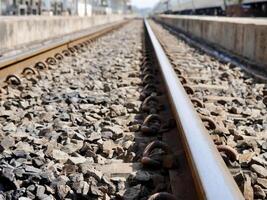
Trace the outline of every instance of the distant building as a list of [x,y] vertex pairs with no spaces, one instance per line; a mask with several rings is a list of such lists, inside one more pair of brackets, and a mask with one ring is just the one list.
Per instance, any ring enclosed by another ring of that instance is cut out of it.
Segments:
[[47,16],[54,15],[68,15],[89,16],[99,14],[124,13],[126,13],[129,6],[129,0],[0,0],[0,15],[49,15]]
[[119,14],[126,13],[129,9],[130,5],[130,1],[128,0],[108,0],[108,3],[114,14],[115,13]]
[[13,8],[12,5],[13,1],[11,0],[1,0],[0,3],[1,1],[0,7],[1,5],[1,14],[4,15],[9,15],[11,14],[12,16],[13,12]]
[[35,15],[40,14],[40,5],[41,1],[39,0],[1,0],[0,9],[1,7],[1,14],[4,15]]

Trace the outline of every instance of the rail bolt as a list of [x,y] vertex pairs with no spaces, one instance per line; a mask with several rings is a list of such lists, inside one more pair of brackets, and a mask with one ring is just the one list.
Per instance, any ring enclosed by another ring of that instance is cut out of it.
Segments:
[[182,84],[186,84],[187,82],[186,78],[184,76],[180,75],[178,77],[180,81]]
[[162,192],[154,194],[147,199],[149,200],[177,200],[177,198],[173,195],[169,193],[165,192]]
[[202,101],[196,98],[192,98],[191,101],[192,102],[194,106],[202,108],[204,108],[204,104],[201,102]]
[[157,93],[157,87],[155,85],[151,84],[147,84],[144,88],[140,95],[140,99],[143,100],[149,96],[153,93]]
[[57,53],[53,56],[59,61],[63,60],[63,58],[64,58],[62,54],[58,53]]
[[[152,168],[157,169],[162,168],[160,167],[171,168],[173,163],[174,162],[170,161],[173,158],[171,150],[167,144],[161,141],[157,140],[148,144],[145,149],[143,153],[143,155],[141,159],[141,164],[142,162],[143,166]],[[160,153],[153,153],[154,149],[155,151],[157,149],[161,149]],[[167,162],[164,160],[168,160]]]
[[179,75],[182,75],[182,73],[178,68],[174,68],[175,72]]
[[211,119],[207,117],[203,116],[202,115],[201,119],[203,122],[207,130],[216,130],[217,128],[216,123]]
[[143,84],[145,85],[151,83],[155,83],[156,84],[157,83],[157,79],[154,75],[150,74],[146,74],[143,79]]
[[193,95],[194,94],[194,90],[189,86],[187,85],[183,85],[184,88],[188,95]]
[[15,75],[11,74],[12,75],[8,75],[6,78],[5,82],[9,84],[16,85],[20,85],[21,84],[21,80]]
[[78,52],[80,49],[81,48],[77,45],[76,44],[73,48]]
[[148,66],[147,66],[143,68],[142,73],[142,74],[146,76],[146,75],[150,74],[151,75],[156,75],[157,73],[156,69]]
[[43,69],[47,68],[46,64],[42,62],[37,62],[34,67],[39,70],[43,70]]
[[142,64],[143,65],[147,63],[148,61],[150,64],[151,60],[150,57],[151,59],[150,55],[152,54],[146,53],[145,54],[141,62]]
[[71,54],[69,50],[64,50],[63,49],[62,54],[67,57],[71,56]]
[[90,39],[86,41],[86,42],[89,46],[92,42]]
[[68,49],[71,53],[75,53],[75,49],[73,47],[69,47]]
[[29,67],[27,67],[23,69],[22,74],[26,76],[27,75],[35,75],[36,73],[37,72],[33,69]]
[[142,69],[140,70],[143,70],[148,67],[153,65],[152,61],[148,60],[144,61],[143,61],[140,68]]
[[157,96],[150,96],[148,97],[144,100],[144,101],[142,105],[142,110],[145,112],[153,113],[153,114],[157,113],[157,112],[159,109],[159,104],[160,104],[159,100]]
[[152,114],[148,116],[147,116],[144,121],[142,126],[141,127],[141,132],[145,134],[152,135],[157,134],[160,130],[162,122],[160,116],[156,114]]
[[234,161],[238,160],[238,152],[233,148],[227,145],[218,145],[217,148],[219,152],[222,152],[226,154],[228,158],[232,161]]
[[52,57],[49,57],[46,59],[46,63],[50,65],[56,65],[57,63],[56,59]]

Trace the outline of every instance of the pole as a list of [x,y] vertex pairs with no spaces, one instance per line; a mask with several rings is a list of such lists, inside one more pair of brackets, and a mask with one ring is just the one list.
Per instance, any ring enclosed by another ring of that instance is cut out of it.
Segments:
[[192,5],[193,11],[195,14],[195,5],[194,0],[192,0]]

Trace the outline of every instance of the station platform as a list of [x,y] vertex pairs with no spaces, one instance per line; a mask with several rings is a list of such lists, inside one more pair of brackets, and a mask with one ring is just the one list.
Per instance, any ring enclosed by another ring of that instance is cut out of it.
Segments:
[[121,15],[97,15],[89,17],[67,16],[29,16],[21,17],[23,16],[15,17],[0,17],[0,55],[15,49],[22,49],[29,44],[35,42],[40,43],[41,41],[53,38],[83,30],[99,25],[102,25],[118,21],[124,19],[125,16]]
[[154,18],[163,23],[181,31],[193,37],[213,46],[220,49],[225,50],[243,59],[246,59],[254,63],[264,69],[267,69],[267,20],[263,18],[239,18],[199,16],[191,16],[169,15],[159,15]]

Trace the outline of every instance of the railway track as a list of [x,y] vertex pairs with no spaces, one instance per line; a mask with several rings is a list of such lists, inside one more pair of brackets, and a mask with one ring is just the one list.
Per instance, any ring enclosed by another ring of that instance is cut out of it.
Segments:
[[66,35],[59,38],[56,38],[50,41],[46,41],[41,45],[39,45],[31,49],[25,50],[25,52],[21,52],[14,55],[12,54],[2,57],[0,61],[0,68],[1,72],[0,77],[1,87],[4,87],[3,83],[10,74],[16,75],[20,75],[25,73],[24,69],[34,65],[36,65],[33,67],[37,68],[44,67],[43,65],[48,64],[54,64],[58,61],[62,60],[63,56],[69,56],[76,51],[76,52],[85,47],[89,46],[91,41],[106,34],[111,31],[115,30],[127,23],[127,20],[122,20],[124,21],[117,22],[107,25],[103,25],[97,26],[93,29],[86,30],[79,32]]
[[192,47],[183,40],[172,34],[158,24],[152,22],[154,31],[155,31],[169,57],[177,75],[185,88],[199,115],[202,119],[214,142],[221,153],[224,160],[244,195],[246,199],[264,199],[266,196],[266,185],[262,184],[266,179],[265,175],[261,173],[266,172],[265,147],[266,136],[267,131],[266,92],[267,87],[265,83],[262,83],[252,75],[247,73],[240,68],[229,63],[220,62],[204,53],[203,51]]
[[[196,89],[190,85],[184,85],[188,78],[180,76],[183,87],[148,23],[135,20],[119,28],[122,24],[103,27],[93,33],[83,34],[33,52],[26,53],[15,60],[9,57],[1,66],[0,142],[0,196],[4,199],[126,199],[147,199],[151,200],[164,199],[244,199],[223,160],[230,160],[231,164],[240,162],[240,155],[236,153],[232,146],[225,142],[230,134],[223,135],[224,139],[217,148],[222,152],[222,158],[211,139],[221,137],[217,128],[217,121],[202,116],[203,124],[193,107],[191,101],[198,106],[196,109],[198,113],[207,113],[206,102],[194,98],[190,100],[185,91],[197,94]],[[164,30],[151,23],[173,63],[178,61],[185,62],[185,58],[172,57],[172,50],[168,49],[165,39],[161,34]],[[246,182],[251,176],[242,167]],[[175,67],[176,73],[182,73],[185,69]],[[251,189],[247,181],[244,187]],[[210,137],[204,126],[212,133]],[[234,175],[236,180],[241,176]],[[233,155],[235,160],[231,160]]]

